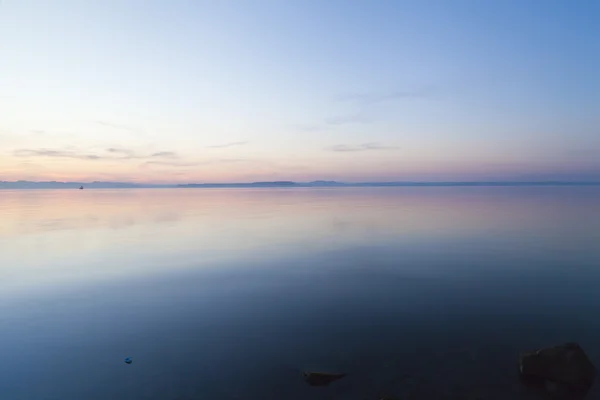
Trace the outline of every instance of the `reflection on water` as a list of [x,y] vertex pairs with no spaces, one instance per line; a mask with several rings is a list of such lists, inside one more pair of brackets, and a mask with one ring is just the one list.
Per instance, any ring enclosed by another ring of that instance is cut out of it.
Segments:
[[[519,351],[569,340],[579,341],[595,363],[600,366],[599,286],[600,282],[600,189],[592,187],[496,188],[411,188],[90,190],[0,191],[0,344],[0,399],[374,399],[393,394],[419,399],[478,396],[486,399],[529,398],[515,380],[514,362]],[[312,368],[348,372],[348,377],[325,389],[305,386],[299,371]],[[128,355],[134,360],[130,366],[122,362]]]

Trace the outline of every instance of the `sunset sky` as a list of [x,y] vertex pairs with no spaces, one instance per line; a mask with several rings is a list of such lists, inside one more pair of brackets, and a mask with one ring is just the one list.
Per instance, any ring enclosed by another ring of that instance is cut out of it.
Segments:
[[332,179],[342,181],[465,180],[600,180],[600,0],[416,0],[412,1],[294,0],[185,1],[131,0],[1,0],[0,5],[0,180],[100,180],[162,183]]

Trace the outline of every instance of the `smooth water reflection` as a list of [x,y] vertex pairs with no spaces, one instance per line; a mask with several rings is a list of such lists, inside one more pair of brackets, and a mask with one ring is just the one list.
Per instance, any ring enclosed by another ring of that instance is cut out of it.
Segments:
[[[374,399],[393,394],[419,399],[478,396],[486,399],[529,398],[515,378],[515,359],[519,351],[569,340],[578,340],[600,366],[600,295],[600,188],[455,188],[229,189],[0,191],[0,341],[0,399]],[[309,368],[349,371],[349,377],[324,390],[305,387],[298,372]],[[135,360],[131,366],[122,361],[129,355]]]

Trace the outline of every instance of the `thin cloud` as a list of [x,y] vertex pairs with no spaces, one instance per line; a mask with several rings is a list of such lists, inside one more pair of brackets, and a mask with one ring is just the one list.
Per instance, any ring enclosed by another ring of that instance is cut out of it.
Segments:
[[44,134],[47,132],[43,130],[30,130],[30,133],[38,135],[40,134]]
[[393,101],[403,99],[411,99],[427,97],[433,93],[433,88],[423,88],[416,90],[399,90],[387,92],[371,92],[355,93],[343,94],[337,97],[337,101],[347,101],[354,102],[365,105],[380,103],[388,101]]
[[164,158],[178,158],[178,156],[175,152],[165,151],[160,151],[162,152],[158,152],[151,155],[151,157]]
[[170,159],[178,158],[178,156],[175,152],[169,151],[162,151],[154,153],[150,155],[137,155],[133,150],[120,148],[108,148],[106,151],[115,154],[119,154],[123,155],[119,158],[135,159],[158,158],[172,158]]
[[395,146],[388,146],[376,143],[370,142],[372,143],[366,143],[358,145],[350,145],[340,144],[324,148],[325,150],[337,152],[360,152],[364,151],[387,150],[395,150],[399,148]]
[[363,116],[357,115],[347,115],[345,116],[337,116],[325,119],[325,122],[330,125],[341,125],[357,123],[358,124],[365,124],[372,123],[373,120]]
[[201,165],[204,163],[194,162],[188,162],[168,161],[149,161],[143,164],[144,165],[148,166],[153,165],[163,166],[176,167],[191,167]]
[[[342,94],[336,97],[336,100],[342,102],[351,102],[361,106],[359,109],[369,105],[402,99],[419,98],[430,96],[433,92],[432,88],[428,87],[416,90],[400,90],[384,92],[363,92]],[[321,125],[295,125],[296,129],[307,131],[313,131],[325,129],[327,125],[331,125],[336,126],[350,124],[369,124],[376,121],[372,118],[361,115],[361,112],[354,114],[334,116],[324,119],[325,126]]]
[[87,160],[98,160],[103,157],[93,154],[84,154],[72,151],[62,150],[38,149],[19,149],[14,152],[14,155],[18,157],[46,157],[63,158],[67,158]]
[[224,148],[236,146],[245,145],[249,142],[245,141],[239,141],[237,142],[233,142],[215,145],[207,146],[205,147],[209,148]]
[[131,158],[135,158],[135,152],[129,149],[115,148],[107,148],[106,151],[113,154],[120,154],[126,157]]
[[177,158],[176,153],[166,151],[155,153],[151,155],[138,155],[132,149],[118,148],[109,148],[105,149],[105,153],[97,154],[80,151],[76,149],[61,149],[57,150],[53,149],[43,149],[22,149],[16,150],[13,154],[18,157],[41,157],[64,158],[87,160],[132,160],[137,159],[162,158]]
[[148,161],[141,165],[141,167],[146,166],[150,166],[154,165],[158,166],[179,167],[190,167],[204,165],[220,164],[237,163],[247,162],[250,160],[242,159],[212,159],[214,160],[199,161],[195,162],[175,161]]

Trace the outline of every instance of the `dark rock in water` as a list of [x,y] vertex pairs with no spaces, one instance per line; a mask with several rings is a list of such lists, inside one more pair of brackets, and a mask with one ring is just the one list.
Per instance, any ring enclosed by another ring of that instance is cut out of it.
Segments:
[[130,357],[126,357],[128,358],[124,358],[126,359],[124,360],[126,364],[132,364],[132,359]]
[[583,398],[593,383],[596,373],[596,369],[580,346],[575,343],[568,343],[558,346],[541,349],[537,351],[520,355],[519,366],[521,379],[525,384],[536,387],[556,397],[573,398]]
[[340,379],[346,376],[346,374],[333,374],[329,373],[309,372],[304,372],[303,374],[306,382],[312,386],[327,386],[332,382]]

